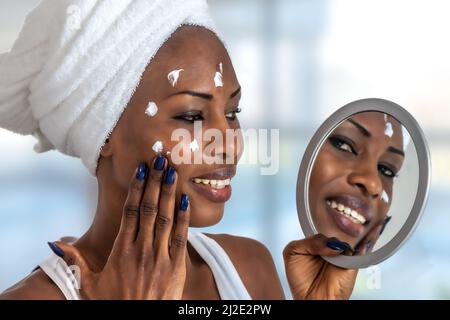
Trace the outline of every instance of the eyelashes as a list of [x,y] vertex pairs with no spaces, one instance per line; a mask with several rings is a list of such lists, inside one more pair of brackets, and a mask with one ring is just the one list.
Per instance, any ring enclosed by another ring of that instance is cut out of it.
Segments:
[[[330,143],[339,151],[348,153],[355,156],[358,156],[356,149],[351,141],[345,137],[341,136],[333,136],[329,138]],[[379,163],[377,167],[378,170],[381,174],[389,179],[393,179],[399,176],[397,172],[391,165],[383,163]]]
[[[192,124],[197,121],[203,121],[204,117],[201,111],[188,111],[174,117],[172,117],[176,120],[182,121],[189,124]],[[225,114],[225,117],[230,121],[235,121],[237,118],[237,114],[241,112],[241,108],[236,108],[236,109]]]
[[355,155],[358,155],[351,143],[347,138],[340,136],[333,136],[329,138],[330,143],[337,149],[341,151],[348,152]]
[[379,164],[378,166],[378,170],[384,175],[389,178],[393,178],[391,179],[398,177],[398,175],[395,169],[391,168],[389,165],[383,164]]
[[204,119],[201,113],[202,112],[187,112],[180,115],[174,117],[174,119],[188,123],[192,124],[196,121],[203,121]]
[[234,110],[225,114],[225,117],[226,115],[227,119],[232,120],[236,120],[237,116],[237,114],[241,112],[242,110],[243,109],[239,108],[239,107]]

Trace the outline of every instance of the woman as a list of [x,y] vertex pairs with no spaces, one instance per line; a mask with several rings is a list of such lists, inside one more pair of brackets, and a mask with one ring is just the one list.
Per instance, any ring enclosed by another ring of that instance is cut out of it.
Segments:
[[363,253],[370,252],[391,217],[387,216],[393,197],[393,186],[404,161],[403,134],[402,125],[395,119],[380,112],[365,112],[353,116],[340,124],[329,136],[318,153],[311,175],[309,191],[311,210],[317,230],[325,235],[337,237]]
[[[203,158],[201,164],[185,164],[177,162],[170,152],[175,145],[171,138],[173,131],[182,128],[192,133],[195,122],[202,121],[202,129],[216,129],[223,133],[228,129],[238,129],[240,87],[227,51],[215,33],[206,10],[206,3],[200,0],[56,1],[46,0],[27,19],[21,35],[10,53],[2,58],[1,71],[4,76],[0,93],[0,125],[14,131],[39,137],[39,151],[54,149],[80,158],[97,180],[99,193],[95,219],[87,232],[74,242],[57,241],[48,243],[54,254],[27,277],[0,295],[4,299],[282,299],[284,295],[271,255],[265,247],[255,240],[224,234],[189,233],[188,227],[205,227],[217,223],[223,215],[224,203],[231,195],[230,181],[234,175],[242,147],[233,139],[211,153],[206,152],[209,142],[190,144],[181,150]],[[350,297],[357,271],[337,268],[325,262],[319,255],[338,255],[344,251],[341,242],[318,235],[313,238],[291,242],[284,251],[286,270],[294,299],[323,298],[344,299]]]

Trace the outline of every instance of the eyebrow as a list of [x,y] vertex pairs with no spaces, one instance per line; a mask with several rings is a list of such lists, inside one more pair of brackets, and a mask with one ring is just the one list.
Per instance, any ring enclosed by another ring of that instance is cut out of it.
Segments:
[[[199,92],[194,91],[190,90],[185,90],[183,91],[177,92],[169,95],[168,98],[177,95],[181,95],[185,94],[200,98],[210,101],[215,97],[212,94]],[[229,98],[230,99],[231,99],[237,96],[241,91],[241,87],[240,87],[232,93]]]
[[[371,135],[369,131],[360,124],[357,122],[351,119],[348,119],[348,121],[357,127],[361,132],[364,136],[371,137]],[[400,155],[404,157],[405,155],[403,151],[394,147],[391,146],[387,148],[387,151]]]
[[391,151],[390,152],[398,154],[404,157],[405,157],[405,155],[403,151],[391,146],[389,147],[388,147],[387,151]]
[[371,135],[369,131],[367,129],[357,122],[351,119],[346,120],[348,121],[358,128],[361,133],[365,136],[367,137],[371,137]]
[[173,96],[180,95],[185,95],[183,94],[190,95],[196,97],[197,97],[210,101],[213,99],[213,95],[211,94],[198,92],[189,90],[184,90],[186,91],[182,91],[174,93],[169,95],[168,98]]
[[231,99],[238,95],[241,91],[241,87],[240,87],[230,95],[230,99]]

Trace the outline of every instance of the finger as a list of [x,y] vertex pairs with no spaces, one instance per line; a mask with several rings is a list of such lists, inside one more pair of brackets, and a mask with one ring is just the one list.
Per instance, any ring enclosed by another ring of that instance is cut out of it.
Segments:
[[162,183],[158,215],[157,213],[155,224],[155,232],[154,247],[158,254],[164,253],[165,254],[169,254],[168,247],[170,234],[172,230],[175,206],[175,199],[177,176],[174,167],[169,167],[166,172],[163,183]]
[[139,218],[140,204],[144,188],[145,180],[147,173],[147,167],[145,163],[141,163],[136,170],[129,184],[128,194],[124,204],[121,224],[117,238],[117,240],[122,248],[127,246],[134,242],[136,236],[139,223]]
[[186,253],[188,235],[188,231],[190,219],[190,212],[189,199],[186,194],[182,194],[179,205],[177,213],[175,229],[173,234],[171,238],[170,255],[171,257],[176,263],[180,263],[184,265]]
[[144,194],[142,198],[140,209],[140,218],[138,235],[136,241],[142,245],[142,249],[149,253],[153,245],[155,220],[158,213],[159,200],[162,180],[165,167],[166,167],[166,160],[163,156],[159,155],[153,161],[149,172]]
[[381,223],[380,225],[373,227],[365,237],[365,238],[361,241],[360,242],[355,250],[355,256],[360,256],[365,255],[372,252],[372,250],[376,243],[379,237],[382,230],[383,226]]
[[[67,274],[74,274],[79,286],[81,284],[81,275],[86,278],[91,276],[92,272],[84,258],[77,248],[73,246],[60,241],[54,242],[48,242],[50,249],[58,256],[64,260],[68,267]],[[78,277],[76,276],[78,271]]]
[[342,242],[335,238],[328,238],[321,234],[316,234],[314,236],[300,240],[293,241],[288,244],[283,251],[283,255],[285,259],[292,255],[299,255],[322,256],[336,256],[341,254],[352,248],[344,242]]

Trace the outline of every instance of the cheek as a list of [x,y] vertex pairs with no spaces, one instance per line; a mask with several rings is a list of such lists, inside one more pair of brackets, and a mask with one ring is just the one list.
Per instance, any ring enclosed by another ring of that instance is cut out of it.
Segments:
[[319,194],[328,189],[332,191],[336,191],[336,185],[333,185],[333,182],[344,176],[347,171],[343,161],[339,161],[334,155],[332,150],[327,150],[329,149],[325,148],[320,151],[317,157],[312,171],[311,178],[310,191],[315,195]]

